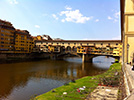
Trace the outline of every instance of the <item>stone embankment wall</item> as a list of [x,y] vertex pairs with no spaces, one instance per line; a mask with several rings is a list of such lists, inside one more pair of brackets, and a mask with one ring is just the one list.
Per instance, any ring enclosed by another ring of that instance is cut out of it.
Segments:
[[28,61],[33,60],[46,59],[50,58],[50,54],[46,53],[31,53],[29,54],[0,54],[0,63],[9,63],[19,61]]

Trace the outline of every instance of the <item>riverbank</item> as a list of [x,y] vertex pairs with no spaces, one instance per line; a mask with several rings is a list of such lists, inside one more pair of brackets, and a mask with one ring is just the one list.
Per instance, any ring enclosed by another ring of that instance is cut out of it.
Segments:
[[[112,65],[111,66],[108,71],[102,74],[95,76],[90,76],[84,77],[75,81],[73,81],[60,87],[54,89],[44,94],[38,96],[34,98],[30,98],[36,100],[62,100],[64,97],[64,100],[73,100],[86,99],[91,92],[93,92],[93,91],[98,85],[100,86],[104,85],[103,86],[115,87],[119,87],[120,83],[121,79],[122,80],[121,76],[122,76],[121,72],[122,74],[121,68],[121,64],[117,63],[116,63]],[[122,93],[122,90],[120,90],[119,95],[123,94]]]

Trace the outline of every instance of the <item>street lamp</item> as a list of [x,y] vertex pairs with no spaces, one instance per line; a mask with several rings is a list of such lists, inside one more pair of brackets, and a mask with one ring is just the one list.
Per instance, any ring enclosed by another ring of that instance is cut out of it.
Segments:
[[128,64],[128,60],[129,48],[129,46],[131,45],[127,44],[127,62]]

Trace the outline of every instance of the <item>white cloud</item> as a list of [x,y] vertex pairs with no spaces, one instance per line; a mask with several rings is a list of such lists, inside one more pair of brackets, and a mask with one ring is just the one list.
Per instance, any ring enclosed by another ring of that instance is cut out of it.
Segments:
[[54,19],[58,20],[58,17],[54,14],[52,14],[53,18],[56,18]]
[[63,20],[62,18],[61,22],[65,22],[64,18]]
[[85,23],[87,21],[91,20],[93,17],[92,16],[88,17],[82,15],[78,9],[76,10],[71,10],[67,11],[69,10],[65,11],[61,11],[59,15],[61,16],[65,15],[65,18],[60,21],[64,22],[67,21],[68,22],[81,23]]
[[18,1],[16,0],[9,0],[9,3],[12,4],[18,4]]
[[108,19],[113,21],[113,23],[118,22],[120,14],[120,10],[118,13],[116,10],[112,10],[112,12],[114,12],[113,16],[112,17],[108,16]]
[[99,20],[100,19],[96,19],[95,22],[98,22]]
[[70,10],[72,10],[72,8],[67,6],[65,6],[65,9]]
[[120,10],[119,12],[114,13],[114,17],[117,18],[119,18],[120,14]]
[[110,20],[114,19],[112,17],[108,16],[108,19]]
[[35,25],[36,28],[40,28],[40,26],[39,25]]

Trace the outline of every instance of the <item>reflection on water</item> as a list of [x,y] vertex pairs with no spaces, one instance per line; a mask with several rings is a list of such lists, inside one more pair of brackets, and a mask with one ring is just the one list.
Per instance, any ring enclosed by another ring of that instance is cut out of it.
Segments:
[[100,56],[102,57],[97,57],[93,59],[94,64],[93,62],[94,67],[95,67],[107,70],[107,68],[108,70],[111,64],[111,62],[114,62],[115,60],[115,59],[110,57],[108,58],[104,56]]
[[108,69],[112,61],[113,63],[114,59],[110,58],[101,57],[97,57],[92,61],[95,63],[82,63],[82,60],[79,58],[70,58],[63,61],[47,60],[38,61],[34,62],[27,62],[8,64],[0,64],[0,81],[1,79],[0,86],[0,99],[5,100],[26,100],[31,98],[32,96],[41,94],[49,91],[52,89],[60,86],[74,78],[75,79],[82,78],[80,77],[91,75],[89,76],[96,75],[102,73]]

